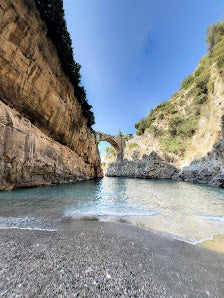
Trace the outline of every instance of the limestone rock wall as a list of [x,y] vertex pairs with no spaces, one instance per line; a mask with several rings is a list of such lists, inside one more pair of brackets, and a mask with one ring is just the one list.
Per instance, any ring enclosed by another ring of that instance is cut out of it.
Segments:
[[6,0],[0,2],[0,139],[0,189],[43,184],[70,182],[80,179],[87,179],[102,175],[98,151],[93,130],[87,128],[86,120],[83,116],[80,105],[74,95],[73,87],[63,72],[60,63],[57,52],[47,34],[47,29],[40,16],[33,0]]
[[110,165],[107,171],[106,176],[117,177],[132,177],[136,178],[155,179],[170,179],[180,171],[176,167],[166,162],[155,152],[152,152],[148,155],[144,155],[141,160],[125,160],[121,163],[116,162],[111,164]]
[[224,187],[224,140],[215,144],[212,151],[207,154],[208,155],[194,162],[189,166],[184,167],[182,171],[174,178],[179,180],[192,182],[196,182],[206,184],[211,184],[211,185]]

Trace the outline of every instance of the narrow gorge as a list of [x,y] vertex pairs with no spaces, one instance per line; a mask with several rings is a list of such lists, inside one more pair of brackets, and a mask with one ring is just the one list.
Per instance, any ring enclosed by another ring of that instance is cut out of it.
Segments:
[[[141,298],[170,297],[224,297],[224,70],[224,20],[210,26],[207,31],[208,52],[196,66],[205,51],[200,42],[204,30],[210,22],[219,19],[224,4],[208,1],[129,1],[19,0],[0,0],[0,298],[23,297],[91,297],[137,297]],[[176,89],[178,79],[192,72],[168,101],[161,102]],[[203,7],[199,14],[197,8]]]
[[[26,0],[8,0],[0,3],[0,141],[0,190],[7,190],[22,187],[66,183],[103,176],[97,141],[98,134],[91,129],[94,119],[87,101],[84,88],[80,87],[79,66],[57,44],[57,36],[53,40],[51,34],[53,23],[49,25],[48,16],[44,1]],[[216,32],[216,43],[210,41],[213,30],[209,29],[207,37],[209,52],[200,62],[196,70],[182,82],[180,90],[174,93],[169,100],[158,105],[144,118],[135,124],[137,136],[124,138],[125,147],[119,162],[115,162],[113,150],[109,153],[107,161],[103,163],[107,176],[144,178],[151,179],[172,179],[224,186],[224,145],[223,141],[224,89],[224,35],[223,30]],[[70,43],[69,32],[59,33]],[[79,72],[65,68],[75,64]],[[73,75],[76,83],[72,82]]]

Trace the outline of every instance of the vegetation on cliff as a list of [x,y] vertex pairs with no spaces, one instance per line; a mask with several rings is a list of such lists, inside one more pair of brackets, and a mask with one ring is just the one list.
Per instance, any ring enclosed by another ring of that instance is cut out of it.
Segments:
[[205,112],[205,108],[209,101],[209,96],[214,90],[214,79],[211,74],[214,65],[220,76],[224,78],[224,22],[218,22],[207,29],[208,54],[200,60],[199,65],[193,73],[183,80],[179,91],[174,93],[172,97],[167,101],[160,104],[150,111],[148,115],[140,121],[135,123],[136,133],[138,135],[143,135],[147,129],[154,137],[159,138],[160,144],[160,149],[168,153],[172,153],[183,157],[187,146],[197,131],[198,123]]
[[74,92],[75,96],[81,105],[82,109],[83,115],[87,120],[88,127],[91,127],[95,123],[94,118],[93,112],[91,110],[92,106],[88,104],[86,96],[86,92],[83,86],[80,86],[81,82],[80,68],[81,68],[80,64],[75,61],[73,55],[73,51],[71,38],[69,33],[67,29],[64,12],[63,5],[63,0],[34,0],[40,13],[41,17],[45,22],[48,30],[48,35],[52,41],[57,50],[61,65],[66,76],[67,76],[74,87]]
[[109,146],[111,147],[106,148],[106,151],[107,155],[106,153],[105,159],[109,159],[108,160],[112,159],[116,159],[116,151],[113,146]]

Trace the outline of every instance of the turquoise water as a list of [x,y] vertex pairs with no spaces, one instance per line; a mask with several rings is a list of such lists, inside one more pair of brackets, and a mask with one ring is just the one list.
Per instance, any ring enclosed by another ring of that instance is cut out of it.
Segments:
[[168,233],[173,237],[192,243],[197,243],[211,238],[215,235],[224,234],[224,189],[201,185],[180,182],[161,180],[147,180],[123,178],[105,178],[97,181],[84,181],[66,185],[48,186],[29,189],[24,189],[0,193],[0,228],[40,229],[47,230],[55,230],[63,224],[64,219],[75,220],[89,219],[96,218],[101,221],[119,221],[137,225],[143,228]]

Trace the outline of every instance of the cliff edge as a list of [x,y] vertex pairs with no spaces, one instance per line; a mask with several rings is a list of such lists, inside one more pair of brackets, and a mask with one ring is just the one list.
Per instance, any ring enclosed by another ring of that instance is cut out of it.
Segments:
[[93,130],[87,126],[87,120],[83,115],[81,107],[74,94],[74,88],[63,72],[57,51],[47,34],[47,29],[45,24],[42,20],[33,0],[7,0],[0,3],[0,190],[56,183],[65,183],[102,176],[100,160]]

